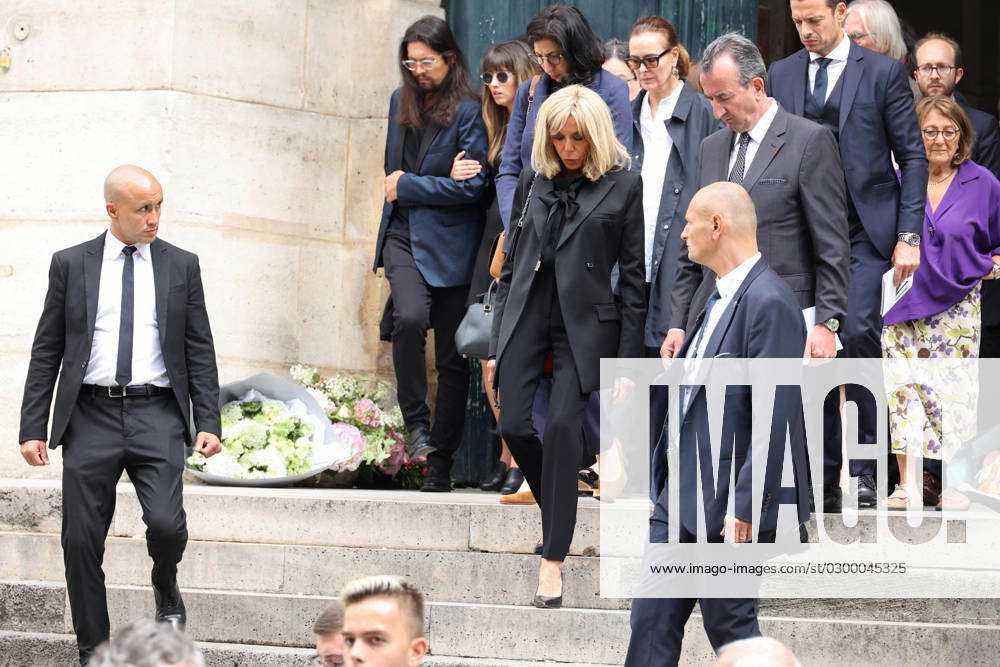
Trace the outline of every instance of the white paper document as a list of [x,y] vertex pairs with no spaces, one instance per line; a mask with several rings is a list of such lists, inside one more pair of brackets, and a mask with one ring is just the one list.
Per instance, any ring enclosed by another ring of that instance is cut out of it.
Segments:
[[913,276],[912,274],[897,286],[893,284],[894,269],[891,269],[883,275],[882,282],[881,315],[884,316],[902,297],[912,287],[913,281]]
[[[811,332],[816,323],[816,307],[811,307],[802,310],[802,313],[806,328],[807,333]],[[843,347],[839,335],[835,333],[835,350],[839,352]]]

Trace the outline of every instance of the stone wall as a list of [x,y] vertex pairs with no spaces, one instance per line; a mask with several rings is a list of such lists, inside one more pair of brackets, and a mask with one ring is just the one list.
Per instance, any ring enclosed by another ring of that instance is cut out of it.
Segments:
[[410,22],[427,13],[444,15],[436,0],[177,0],[167,3],[141,3],[128,0],[82,3],[71,0],[15,0],[0,5],[0,48],[10,47],[13,66],[0,74],[0,309],[0,460],[0,476],[59,476],[58,454],[49,469],[29,469],[17,448],[18,413],[31,342],[44,296],[51,252],[95,237],[107,227],[100,184],[108,171],[120,163],[141,164],[159,177],[165,192],[161,237],[199,254],[223,383],[263,370],[282,373],[296,360],[326,369],[384,370],[389,350],[377,340],[377,325],[386,291],[385,281],[369,272],[381,201],[382,162],[388,95],[398,83],[396,41]]

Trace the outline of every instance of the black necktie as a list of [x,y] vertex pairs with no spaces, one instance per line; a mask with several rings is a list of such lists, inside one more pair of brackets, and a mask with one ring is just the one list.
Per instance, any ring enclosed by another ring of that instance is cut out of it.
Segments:
[[132,376],[134,307],[134,262],[133,255],[137,249],[133,246],[125,246],[122,250],[124,257],[124,264],[122,272],[122,290],[120,314],[120,326],[117,364],[116,381],[119,386],[127,386],[131,380]]
[[728,180],[736,184],[741,185],[745,174],[745,169],[747,149],[750,141],[750,136],[748,132],[740,133],[739,140],[739,145],[737,157]]
[[[721,298],[721,296],[717,288],[716,288],[711,295],[707,303],[699,328],[697,335],[691,346],[687,350],[686,358],[692,359],[705,356],[699,351],[699,347],[707,331],[711,314],[714,307]],[[695,385],[686,385],[682,388],[680,407],[683,413],[688,409],[690,401],[696,387]]]
[[829,58],[822,57],[815,60],[818,65],[818,69],[816,73],[813,90],[814,101],[818,111],[822,111],[825,105],[828,82],[827,66],[832,62]]

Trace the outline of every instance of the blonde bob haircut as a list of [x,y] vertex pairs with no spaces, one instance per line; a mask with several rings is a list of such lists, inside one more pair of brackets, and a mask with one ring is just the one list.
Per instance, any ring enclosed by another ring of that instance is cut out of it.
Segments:
[[617,139],[611,113],[606,103],[597,93],[582,85],[570,85],[549,96],[540,107],[536,122],[536,130],[532,147],[531,167],[549,180],[559,174],[563,167],[550,137],[560,131],[570,117],[575,119],[579,133],[590,143],[590,150],[582,169],[583,174],[589,181],[597,181],[611,170],[628,167],[629,155],[622,143]]

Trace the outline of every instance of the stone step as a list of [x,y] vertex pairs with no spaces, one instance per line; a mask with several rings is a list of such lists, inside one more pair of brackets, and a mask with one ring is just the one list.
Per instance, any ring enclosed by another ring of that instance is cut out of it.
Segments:
[[[185,485],[184,500],[190,539],[237,542],[449,551],[475,551],[531,554],[541,535],[538,507],[499,505],[499,495],[470,491],[432,494],[409,491],[376,491],[341,489],[263,489]],[[5,479],[0,480],[0,531],[59,533],[61,524],[61,481]],[[599,502],[590,498],[581,498],[571,555],[597,555],[599,545]],[[110,535],[128,537],[144,534],[141,511],[131,484],[118,484],[117,507]]]
[[[530,605],[537,579],[538,557],[533,555],[478,552],[446,552],[350,547],[331,547],[189,540],[178,574],[179,583],[185,588],[235,590],[251,592],[300,594],[322,593],[335,596],[346,582],[362,576],[390,573],[406,576],[417,582],[428,600],[517,605]],[[63,581],[63,552],[58,534],[0,532],[0,579]],[[148,585],[151,562],[144,539],[111,537],[107,539],[104,566],[108,584]],[[568,557],[565,567],[566,578],[575,584],[567,587],[565,605],[585,608],[626,609],[629,601],[599,597],[599,558]]]
[[[427,605],[427,635],[436,654],[493,660],[585,662],[589,664],[621,664],[629,637],[627,611],[573,609],[547,610],[499,605],[432,602]],[[763,609],[760,621],[762,632],[783,641],[795,651],[803,664],[850,665],[995,664],[1000,637],[1000,625],[953,623],[918,623],[875,620],[849,620],[768,616]],[[189,629],[196,640],[215,643],[256,644],[262,646],[307,647],[312,645],[311,622],[332,597],[197,590],[184,591],[189,613]],[[65,635],[71,631],[63,584],[53,582],[0,582],[0,631]],[[111,585],[108,596],[113,628],[150,613],[153,604],[150,588]],[[682,664],[707,664],[713,655],[696,613],[686,628]],[[453,664],[472,664],[463,657]],[[874,607],[872,617],[882,610]]]
[[[77,653],[75,637],[69,634],[0,631],[0,654],[3,658],[3,667],[64,667],[75,664]],[[195,642],[205,658],[206,667],[305,667],[314,650],[307,648],[204,642]],[[421,663],[426,667],[531,667],[535,665],[551,665],[555,667],[603,667],[594,664],[555,662],[544,662],[470,658],[449,656],[430,655]]]

